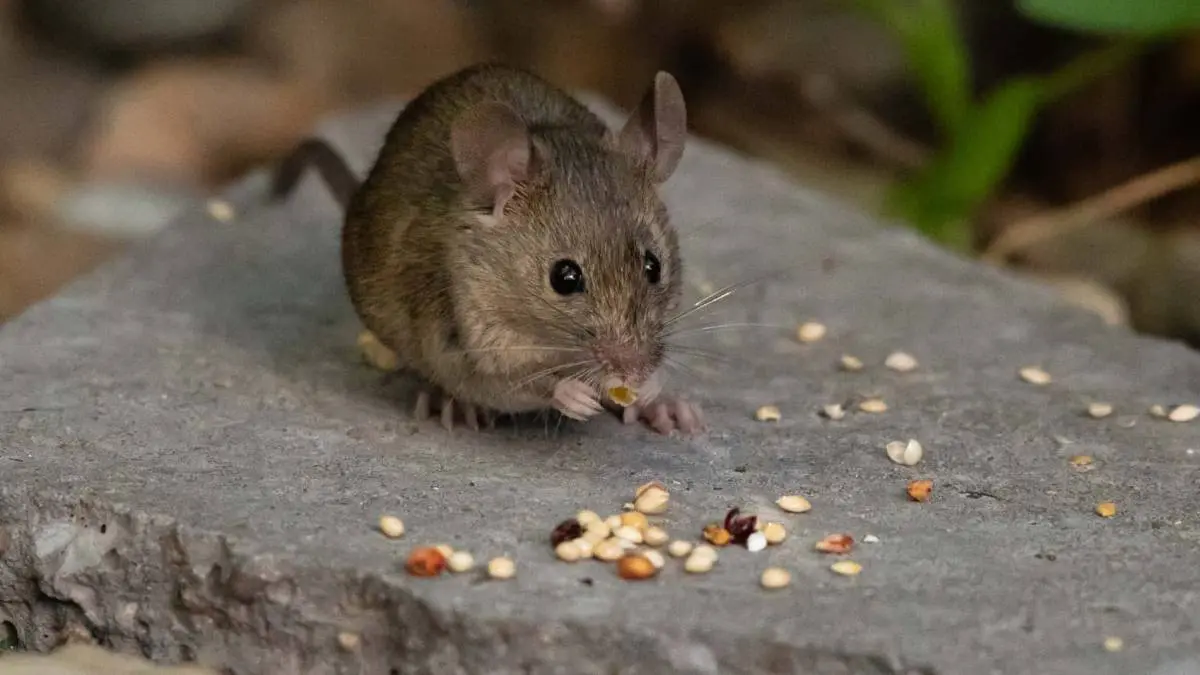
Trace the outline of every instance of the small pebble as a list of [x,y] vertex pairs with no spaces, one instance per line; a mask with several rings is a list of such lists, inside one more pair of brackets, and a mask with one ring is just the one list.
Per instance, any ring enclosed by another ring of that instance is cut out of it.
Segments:
[[487,571],[490,578],[503,580],[512,578],[516,573],[514,561],[506,557],[496,557],[489,561],[487,567]]
[[846,576],[854,576],[858,574],[862,571],[862,567],[859,563],[848,560],[841,560],[832,564],[830,568],[835,573]]
[[1112,404],[1100,402],[1090,403],[1087,409],[1089,416],[1098,419],[1106,417],[1112,414],[1114,410],[1114,406]]
[[1022,379],[1030,384],[1043,385],[1050,383],[1052,380],[1051,376],[1044,370],[1038,367],[1028,366],[1020,369],[1019,374]]
[[383,515],[379,521],[379,529],[385,536],[393,539],[402,537],[405,532],[405,527],[403,521],[398,517],[387,515]]
[[565,541],[555,547],[555,553],[558,558],[565,562],[575,562],[581,558],[581,552],[577,544],[573,541]]
[[851,372],[861,371],[865,367],[861,359],[851,355],[843,355],[840,359],[840,365],[843,370]]
[[885,367],[898,372],[909,372],[917,368],[918,363],[914,357],[904,352],[894,352],[885,359]]
[[767,589],[777,589],[785,587],[789,585],[791,580],[790,572],[785,569],[778,567],[769,567],[763,571],[760,578],[760,582],[763,587]]
[[746,547],[749,552],[758,552],[763,550],[767,547],[768,543],[766,536],[761,532],[755,532],[750,534],[746,541]]
[[683,540],[676,540],[669,543],[667,550],[669,555],[676,558],[681,558],[689,555],[693,549],[693,543]]
[[782,543],[786,539],[787,533],[783,524],[776,522],[769,522],[764,525],[762,532],[768,544],[775,545]]
[[810,343],[815,342],[823,338],[827,331],[826,326],[820,323],[814,322],[807,322],[797,327],[797,339],[803,343]]
[[350,652],[357,651],[361,644],[361,638],[357,633],[349,632],[341,632],[338,636],[338,645],[344,650]]
[[778,407],[771,405],[767,405],[757,409],[755,413],[755,420],[763,422],[776,422],[781,420],[781,413]]
[[208,214],[214,219],[223,222],[229,222],[233,220],[236,214],[233,206],[229,202],[219,199],[209,199],[206,206]]
[[822,411],[824,415],[829,419],[837,421],[842,419],[846,416],[846,412],[844,408],[841,404],[831,404],[823,407]]
[[906,442],[898,441],[894,441],[887,444],[886,449],[886,455],[894,462],[906,466],[914,466],[923,458],[923,447],[918,441],[911,439]]
[[879,543],[880,539],[876,535],[870,534],[864,535],[863,541],[866,543]]
[[1200,407],[1189,404],[1184,404],[1174,408],[1167,416],[1170,421],[1177,422],[1190,422],[1200,416]]
[[1096,514],[1104,518],[1110,518],[1116,515],[1117,511],[1116,503],[1109,501],[1098,503],[1095,509]]
[[669,535],[665,530],[659,527],[656,526],[647,528],[643,534],[643,542],[648,545],[654,547],[661,546],[669,541]]
[[1117,652],[1122,650],[1124,645],[1122,638],[1115,636],[1109,636],[1104,639],[1103,644],[1104,649],[1109,652]]
[[452,572],[459,573],[466,572],[473,568],[474,564],[473,556],[469,552],[460,550],[452,553],[447,560],[447,566]]
[[862,401],[858,406],[861,411],[869,413],[881,413],[888,410],[888,406],[882,399],[876,398],[870,398]]
[[779,498],[776,502],[777,506],[784,511],[791,513],[803,513],[811,510],[812,506],[808,499],[798,495],[790,495]]

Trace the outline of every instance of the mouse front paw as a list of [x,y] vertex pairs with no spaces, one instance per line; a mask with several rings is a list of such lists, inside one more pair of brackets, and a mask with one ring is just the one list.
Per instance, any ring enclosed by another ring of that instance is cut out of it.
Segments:
[[640,402],[625,408],[622,412],[622,420],[626,425],[641,420],[654,430],[664,435],[676,430],[686,435],[690,435],[706,428],[702,412],[698,405],[680,397],[670,396],[661,396],[644,403]]
[[579,421],[584,421],[604,410],[601,404],[597,399],[594,389],[579,380],[565,379],[556,383],[551,400],[551,405],[563,415]]
[[443,427],[447,430],[452,430],[457,420],[461,420],[468,428],[478,432],[482,427],[495,428],[497,414],[490,409],[459,401],[435,388],[423,388],[418,392],[414,413],[414,417],[419,421],[425,421],[437,414]]

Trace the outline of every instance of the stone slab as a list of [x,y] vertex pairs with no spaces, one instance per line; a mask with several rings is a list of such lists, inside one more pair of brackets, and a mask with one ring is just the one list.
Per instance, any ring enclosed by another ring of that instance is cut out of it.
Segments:
[[[661,438],[606,418],[583,425],[533,421],[480,434],[412,424],[408,412],[412,386],[364,366],[354,346],[358,327],[342,289],[337,256],[338,217],[331,199],[313,179],[286,205],[267,204],[262,173],[249,177],[227,193],[239,216],[226,224],[198,211],[0,330],[0,609],[30,649],[48,650],[61,632],[82,629],[121,651],[141,651],[162,662],[192,659],[236,673],[1160,673],[1200,673],[1200,422],[1180,425],[1145,415],[1151,403],[1200,402],[1200,356],[1183,347],[1110,328],[1039,289],[942,252],[905,230],[883,227],[852,209],[793,184],[774,170],[695,141],[665,193],[683,235],[689,295],[774,270],[784,274],[746,289],[695,323],[761,323],[753,329],[694,333],[690,344],[721,352],[729,361],[691,360],[673,383],[703,403],[713,430],[695,439]],[[729,549],[709,576],[687,576],[674,565],[652,582],[622,583],[606,566],[556,563],[546,542],[551,526],[581,507],[616,512],[637,484],[663,479],[674,492],[667,528],[688,536],[735,505],[785,521],[793,533],[785,545],[757,554]],[[399,571],[410,547],[435,541],[517,559],[517,579],[495,583],[470,576],[418,581]],[[325,130],[365,167],[394,106],[390,104],[339,120]],[[835,576],[811,544],[831,531],[880,537],[852,554],[866,569],[855,579]],[[832,422],[817,415],[820,406],[862,394],[881,394],[891,409]],[[926,458],[915,470],[888,462],[883,444],[908,437],[924,442]],[[793,570],[793,586],[769,595],[757,587],[758,572],[773,563]],[[802,516],[778,515],[770,504],[787,492],[808,495],[815,508]],[[410,534],[390,542],[372,530],[383,511],[403,515]],[[826,322],[827,338],[803,347],[790,337],[797,320]],[[912,476],[933,479],[935,495],[926,505],[905,501],[904,486]],[[901,375],[879,365],[896,348],[915,354],[921,369]],[[1044,388],[1023,383],[1015,371],[1034,363],[1055,376]],[[1112,401],[1118,413],[1099,421],[1080,412],[1090,400]],[[779,424],[756,423],[751,413],[768,402],[783,409]],[[834,363],[847,352],[869,364],[861,373],[840,372]],[[1076,472],[1066,461],[1078,453],[1096,457],[1095,470]],[[1103,499],[1119,503],[1118,517],[1099,519],[1092,508]],[[357,653],[337,648],[342,630],[362,636]],[[1111,654],[1101,646],[1106,636],[1122,637],[1125,649]]]

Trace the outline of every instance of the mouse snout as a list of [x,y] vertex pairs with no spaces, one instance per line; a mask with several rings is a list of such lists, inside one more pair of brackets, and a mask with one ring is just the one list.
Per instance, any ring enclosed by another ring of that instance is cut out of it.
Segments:
[[630,341],[614,341],[601,341],[595,348],[596,358],[607,373],[625,382],[633,384],[639,384],[654,370],[647,350]]

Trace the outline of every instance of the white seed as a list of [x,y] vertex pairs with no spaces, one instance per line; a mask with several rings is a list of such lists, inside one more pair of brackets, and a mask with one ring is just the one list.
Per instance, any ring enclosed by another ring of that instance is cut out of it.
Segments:
[[1104,639],[1103,644],[1104,649],[1109,652],[1117,652],[1122,650],[1124,645],[1123,639],[1117,636],[1109,636]]
[[1099,419],[1106,417],[1112,414],[1114,410],[1114,406],[1112,404],[1100,402],[1095,402],[1088,405],[1087,411],[1090,417]]
[[861,411],[869,413],[881,413],[889,410],[887,405],[881,398],[868,398],[859,403],[858,407]]
[[706,555],[697,555],[697,551],[693,551],[687,558],[684,564],[684,568],[687,573],[700,574],[709,572],[715,564],[715,557],[711,557]]
[[781,413],[778,407],[771,405],[766,405],[757,409],[755,413],[755,420],[765,422],[769,421],[773,422],[781,420]]
[[667,509],[669,500],[669,494],[665,489],[655,486],[647,489],[640,494],[636,499],[634,503],[634,509],[642,514],[655,515],[664,513]]
[[755,532],[750,534],[746,541],[746,547],[749,552],[758,552],[763,550],[767,547],[768,543],[766,536],[761,532]]
[[790,495],[779,498],[776,502],[777,506],[783,510],[792,513],[803,513],[811,510],[812,506],[808,499],[798,495]]
[[918,441],[911,439],[906,442],[898,441],[894,441],[887,444],[886,449],[886,455],[894,462],[906,466],[914,466],[923,458],[923,448]]
[[403,521],[398,517],[387,515],[383,515],[379,521],[379,529],[384,535],[390,538],[398,538],[403,536],[405,532],[405,527]]
[[669,555],[676,558],[684,557],[690,554],[693,548],[693,544],[690,542],[682,540],[676,540],[669,543],[667,550]]
[[594,547],[592,542],[582,537],[572,540],[579,552],[581,559],[590,558],[593,556],[593,549]]
[[1159,404],[1154,404],[1148,409],[1148,413],[1152,416],[1158,418],[1167,418],[1167,411],[1165,407]]
[[865,367],[861,359],[851,355],[843,355],[840,359],[840,365],[843,370],[851,372],[861,371]]
[[438,544],[433,547],[445,558],[447,559],[454,553],[453,548],[446,544]]
[[564,541],[555,547],[555,553],[558,558],[565,562],[574,562],[578,560],[582,557],[578,546],[572,541]]
[[586,530],[593,526],[592,524],[601,523],[601,520],[599,516],[596,512],[589,510],[582,510],[577,513],[576,517],[576,521]]
[[615,530],[623,525],[621,515],[611,515],[604,519],[603,523],[608,527],[610,531]]
[[691,555],[711,558],[715,561],[718,557],[718,553],[715,547],[708,544],[701,544],[694,547],[692,551]]
[[1052,379],[1049,373],[1039,367],[1031,366],[1020,368],[1019,373],[1020,377],[1026,382],[1037,385],[1044,385],[1050,383]]
[[620,540],[615,538],[610,538],[602,541],[594,545],[593,550],[593,556],[597,559],[610,562],[618,559],[625,553],[625,549]]
[[221,222],[229,222],[234,219],[236,214],[234,208],[229,202],[219,199],[210,199],[207,203],[207,211],[212,218]]
[[656,569],[662,569],[665,565],[665,559],[660,551],[651,549],[648,549],[640,551],[640,555],[649,560]]
[[653,526],[646,529],[642,536],[645,544],[655,547],[661,546],[669,541],[669,535],[662,527]]
[[624,525],[613,531],[613,535],[618,538],[637,544],[643,542],[643,536],[641,531],[634,526]]
[[607,538],[611,535],[611,529],[607,523],[598,520],[593,522],[590,526],[586,528],[583,537],[586,538],[594,544]]
[[915,369],[919,365],[914,357],[904,352],[894,352],[885,359],[885,367],[900,372],[909,372]]
[[622,510],[626,512],[635,511],[635,506],[634,502],[625,502],[622,506]]
[[827,331],[826,326],[820,323],[814,322],[807,322],[800,325],[797,329],[797,339],[803,343],[809,343],[817,341],[823,338]]
[[854,576],[860,573],[863,567],[858,563],[850,560],[841,560],[832,564],[830,569],[835,573],[846,576]]
[[846,414],[844,407],[840,404],[831,404],[823,407],[822,412],[828,418],[832,420],[840,420],[844,418]]
[[466,572],[473,568],[474,564],[473,556],[469,552],[460,550],[452,553],[447,560],[447,566],[452,572],[459,573]]
[[515,565],[514,561],[506,557],[497,557],[490,560],[487,566],[488,575],[492,578],[497,579],[507,579],[512,578],[515,574]]
[[356,651],[361,645],[361,638],[357,633],[349,632],[341,632],[338,636],[338,642],[340,647],[344,650],[350,652]]
[[791,580],[790,572],[785,569],[777,567],[771,567],[764,570],[760,578],[760,582],[763,587],[767,589],[776,589],[785,587],[789,585]]
[[777,522],[768,522],[763,527],[762,532],[768,544],[775,545],[782,543],[786,538],[787,534],[785,526],[781,523]]
[[1200,417],[1200,407],[1189,404],[1176,406],[1168,415],[1168,419],[1175,422],[1188,422]]
[[879,543],[880,539],[876,535],[870,534],[864,535],[863,541],[866,543]]

